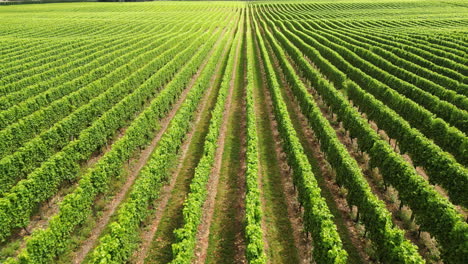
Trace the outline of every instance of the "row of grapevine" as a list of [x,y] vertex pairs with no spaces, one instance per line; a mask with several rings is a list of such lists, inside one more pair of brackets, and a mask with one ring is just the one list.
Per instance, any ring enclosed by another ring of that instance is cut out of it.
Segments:
[[129,127],[124,136],[113,144],[111,150],[105,154],[89,172],[83,176],[74,192],[66,196],[60,204],[59,213],[50,220],[48,228],[43,230],[36,230],[28,240],[24,252],[18,257],[22,263],[49,263],[62,252],[70,242],[69,237],[76,227],[86,219],[92,212],[93,203],[97,195],[104,194],[108,191],[111,180],[120,176],[124,162],[130,158],[138,149],[146,145],[152,138],[159,125],[157,121],[167,113],[198,69],[219,34],[214,34],[176,76],[135,120]]
[[[15,49],[7,50],[1,54],[4,59],[0,59],[1,64],[3,68],[8,71],[10,67],[21,67],[21,64],[33,66],[37,64],[30,64],[36,61],[40,61],[40,59],[48,56],[52,57],[68,50],[70,46],[74,45],[74,43],[77,43],[77,40],[69,40],[63,43],[54,43],[46,42],[44,38],[42,41],[34,42],[30,42],[30,45],[19,46]],[[81,45],[88,42],[81,42]],[[3,91],[1,94],[2,95],[6,94]],[[38,63],[37,66],[41,66]],[[3,78],[8,76],[3,76]]]
[[[64,83],[56,88],[47,90],[43,96],[34,99],[33,103],[39,101],[41,104],[31,104],[39,110],[0,131],[0,157],[10,154],[20,147],[28,140],[35,137],[39,133],[52,126],[71,113],[112,87],[112,83],[107,84],[103,84],[102,75],[110,74],[124,65],[136,55],[140,52],[152,47],[158,48],[162,51],[171,47],[169,43],[177,43],[176,40],[169,41],[175,35],[150,39],[138,42],[139,48],[126,43],[131,49],[127,50],[121,48],[114,53],[110,53],[85,67],[93,67],[95,70],[85,75],[80,75],[81,69],[76,69],[76,74],[82,76],[70,83]],[[73,90],[79,87],[80,83],[89,83],[74,93],[53,102],[53,100],[69,90]],[[28,111],[34,107],[29,104],[25,106],[18,105],[14,110],[21,112]],[[98,86],[90,85],[99,81],[102,83]],[[121,80],[113,78],[114,83]],[[11,111],[6,111],[1,114],[7,114]],[[121,74],[117,76],[124,78]]]
[[[379,168],[385,181],[395,187],[399,193],[399,197],[403,204],[408,205],[412,210],[415,215],[416,222],[420,225],[420,229],[431,233],[438,241],[442,249],[442,253],[444,260],[448,263],[459,263],[465,258],[467,253],[464,244],[468,230],[468,225],[450,202],[442,196],[420,176],[416,172],[400,155],[396,154],[388,143],[382,139],[370,126],[367,122],[333,86],[316,86],[315,88],[326,102],[337,113],[339,118],[347,130],[349,130],[352,137],[358,138],[358,142],[361,149],[370,155],[372,166]],[[313,75],[305,67],[300,69],[306,78],[312,79]]]
[[413,128],[402,118],[371,95],[366,93],[358,86],[352,82],[347,82],[344,88],[350,98],[363,112],[367,114],[367,118],[371,119],[392,138],[397,139],[402,153],[408,153],[416,166],[423,166],[428,174],[430,182],[434,184],[439,184],[447,190],[451,199],[455,204],[468,205],[468,200],[465,193],[468,188],[468,172],[465,167],[456,162],[451,155],[442,151],[442,149],[426,138],[417,130]]
[[[91,39],[73,39],[57,45],[48,45],[44,51],[39,44],[33,49],[24,49],[23,51],[25,58],[15,57],[14,53],[9,56],[13,58],[3,65],[5,68],[7,75],[0,79],[2,84],[6,84],[5,80],[12,78],[19,80],[19,78],[11,76],[10,73],[18,76],[23,75],[26,73],[38,73],[42,71],[45,71],[62,63],[61,58],[67,57],[70,52],[76,49],[80,50],[80,47],[84,45],[90,45],[94,46],[95,43],[101,43],[107,46],[113,42],[131,39],[134,36],[127,36],[121,39],[114,40],[109,38],[109,35],[117,34],[123,30],[134,29],[134,32],[138,32],[144,29],[146,34],[150,33],[145,26],[141,25],[135,27],[128,25],[128,27],[113,27],[106,30],[107,35],[105,35]],[[169,29],[173,24],[166,23],[155,29],[152,33],[159,34]],[[70,54],[73,58],[78,56]],[[108,41],[108,44],[103,43]]]
[[[468,71],[467,66],[463,63],[465,63],[459,56],[455,56],[447,52],[439,50],[428,45],[420,44],[416,43],[412,40],[408,41],[401,38],[398,35],[389,40],[387,35],[376,31],[376,37],[380,37],[388,41],[392,41],[395,47],[404,47],[405,50],[414,54],[425,58],[435,63],[448,69],[454,70],[463,75]],[[468,93],[462,89],[466,89],[466,82],[465,85],[460,86],[456,87],[457,91],[463,94],[468,95]]]
[[254,89],[254,78],[255,56],[250,21],[250,14],[248,12],[246,28],[246,49],[247,71],[246,101],[247,137],[247,143],[246,160],[247,166],[245,175],[246,179],[245,212],[245,218],[246,222],[245,233],[247,245],[246,248],[246,254],[248,262],[254,264],[259,264],[267,262],[263,240],[262,219],[263,214],[262,210],[258,174],[259,176],[258,147],[258,140],[256,124],[257,120],[255,108]]
[[[19,180],[22,179],[34,170],[45,161],[63,148],[64,152],[73,143],[72,139],[80,135],[89,125],[93,126],[96,116],[104,114],[127,95],[133,91],[133,84],[138,84],[144,82],[147,77],[149,77],[161,68],[176,55],[184,43],[189,43],[188,40],[174,47],[175,44],[186,36],[182,36],[171,39],[159,48],[145,52],[144,45],[142,49],[136,49],[135,52],[140,52],[140,54],[131,52],[130,54],[137,55],[136,58],[116,69],[105,80],[94,82],[90,85],[89,89],[98,91],[105,90],[98,96],[94,98],[84,105],[77,109],[69,116],[57,123],[53,124],[53,127],[39,135],[19,149],[15,153],[0,160],[0,166],[2,181],[2,190],[6,190]],[[192,33],[191,36],[195,36],[196,33]]]
[[383,129],[390,137],[396,139],[400,148],[401,154],[408,153],[410,156],[414,166],[422,166],[429,177],[430,184],[438,184],[446,190],[451,201],[456,204],[468,207],[468,198],[465,193],[468,188],[468,169],[455,161],[452,156],[445,152],[430,140],[426,138],[417,130],[413,128],[402,118],[371,95],[364,92],[359,86],[352,82],[348,82],[346,89],[348,96],[359,109],[366,114],[368,119],[375,121],[379,128]]
[[[390,38],[386,35],[376,31],[374,34],[370,35],[366,32],[354,29],[358,33],[366,38],[377,42],[381,45],[386,45],[391,51],[396,51],[403,56],[415,61],[418,65],[432,69],[431,65],[436,65],[435,69],[444,75],[459,81],[459,84],[454,86],[446,86],[446,88],[454,91],[465,96],[468,96],[467,87],[467,81],[466,74],[468,71],[467,66],[463,65],[463,62],[455,62],[447,59],[448,53],[443,51],[441,52],[433,48],[429,48],[429,50],[424,50],[414,45],[414,41],[403,41],[398,36]],[[431,46],[425,44],[425,48]]]
[[[417,96],[431,97],[431,94],[445,101],[454,105],[454,106],[466,111],[468,108],[468,98],[433,82],[420,76],[423,73],[430,78],[434,73],[428,71],[422,67],[407,62],[395,56],[388,56],[382,57],[368,50],[373,46],[367,45],[361,48],[362,42],[353,41],[346,37],[341,35],[336,36],[327,33],[322,30],[317,33],[329,41],[346,49],[351,51],[356,55],[388,73],[393,76],[400,79],[400,81],[396,79],[392,81],[388,81],[391,87],[397,86],[404,90],[415,88],[413,93]],[[306,33],[315,30],[302,23],[295,22],[293,23],[303,28]],[[357,63],[353,63],[357,58],[355,55],[354,58],[348,59],[354,65],[360,65]],[[452,83],[444,84],[448,87],[452,85],[460,85],[452,80]],[[416,74],[406,68],[412,69]],[[386,52],[386,56],[392,53]]]
[[306,231],[312,234],[314,245],[313,255],[316,263],[346,263],[348,257],[347,253],[344,249],[335,225],[333,221],[333,217],[324,199],[321,194],[310,164],[305,154],[289,116],[286,105],[282,97],[273,66],[269,57],[261,33],[255,20],[255,31],[262,58],[265,68],[266,76],[273,102],[275,115],[278,122],[279,131],[283,140],[283,147],[287,155],[289,164],[293,172],[293,181],[299,193],[299,200],[304,209],[304,227]]
[[[1,93],[8,95],[0,97],[0,106],[5,109],[12,106],[17,102],[34,93],[38,93],[50,87],[61,84],[65,79],[75,76],[69,73],[70,70],[74,70],[77,67],[91,61],[84,56],[80,55],[80,53],[86,54],[91,52],[92,50],[85,48],[87,47],[82,45],[77,48],[69,47],[76,53],[72,56],[78,58],[76,61],[72,58],[67,58],[67,63],[64,62],[65,58],[60,60],[59,67],[51,67],[54,66],[45,64],[27,71],[17,73],[12,76],[6,76],[6,80],[2,80],[5,84],[0,89]],[[157,28],[157,31],[153,30],[155,34],[160,34],[166,32],[175,33],[171,29],[177,25],[173,23],[170,23]],[[114,41],[104,38],[105,47],[104,47],[99,39],[93,42],[92,41],[92,46],[104,50],[107,45],[112,45]],[[138,38],[132,37],[133,38],[124,37],[116,42],[128,41],[136,39],[145,39],[153,37],[155,35],[147,33],[138,35]],[[138,32],[141,26],[137,27],[129,27],[127,28],[132,28],[132,31]],[[66,56],[67,54],[62,52],[56,56]],[[24,90],[27,88],[28,93],[24,94]],[[47,69],[43,72],[40,72],[40,69]],[[25,78],[20,78],[21,75],[26,75]],[[119,28],[120,32],[126,28]],[[16,63],[25,63],[20,61],[17,62],[13,60]],[[51,55],[48,53],[43,55],[46,56]],[[16,70],[13,68],[7,68],[10,70]],[[98,56],[95,54],[90,54],[93,56]],[[179,25],[183,28],[185,25]],[[84,71],[78,73],[84,74]],[[11,78],[11,81],[6,81]],[[145,29],[148,27],[142,27]],[[19,77],[15,75],[20,75]]]
[[[319,23],[324,24],[333,29],[334,32],[341,31],[347,34],[351,32],[360,34],[366,38],[376,40],[381,43],[390,44],[385,48],[422,66],[432,70],[436,70],[447,77],[453,78],[458,81],[458,83],[450,82],[451,85],[445,87],[453,90],[462,95],[468,95],[467,90],[465,74],[468,70],[463,65],[451,62],[446,59],[448,53],[444,52],[439,52],[435,49],[431,48],[427,51],[422,50],[414,45],[414,41],[403,43],[400,41],[395,41],[396,36],[388,36],[388,33],[378,33],[374,30],[371,35],[366,31],[362,31],[361,29],[365,22],[360,23],[359,27],[352,27],[350,21],[334,20],[322,21]],[[283,13],[276,13],[277,16],[282,15],[281,20],[287,20],[292,17],[297,19],[306,20],[310,23],[311,16],[303,14],[291,16],[290,12],[287,16]],[[388,28],[388,20],[385,25],[378,25],[381,27]],[[421,48],[426,48],[431,45],[425,45]],[[452,66],[447,68],[447,63]],[[458,71],[453,70],[458,68]]]
[[369,49],[374,53],[389,60],[394,64],[400,65],[406,69],[438,84],[446,88],[449,98],[452,97],[455,102],[466,97],[460,94],[452,95],[455,92],[452,87],[458,87],[463,80],[464,76],[457,72],[437,65],[430,61],[389,45],[384,44],[380,42],[369,39],[363,34],[354,30],[344,31],[326,24],[317,23],[310,21],[307,23],[302,24],[312,29],[313,28],[322,30],[346,40],[355,45],[359,45]]
[[[0,113],[0,129],[4,129],[10,125],[13,124],[22,118],[36,111],[57,99],[60,95],[64,95],[83,86],[76,85],[77,80],[87,78],[87,75],[78,75],[70,80],[64,79],[60,85],[50,87],[42,92],[34,92],[31,95],[21,99],[15,104]],[[94,64],[92,68],[89,68],[94,70],[101,65],[105,65],[115,58],[110,54],[120,54],[117,48],[121,48],[130,43],[127,41],[123,41],[114,51],[101,51],[102,55],[97,59],[101,62],[97,65],[95,61],[90,62],[89,64]],[[58,93],[65,84],[73,83],[76,82],[72,91],[69,87],[59,94]],[[88,64],[77,68],[82,72],[87,72],[82,70],[88,68]],[[30,88],[27,90],[33,92]],[[49,93],[51,97],[49,100]],[[111,53],[106,55],[107,52]],[[27,92],[22,94],[26,94]]]
[[375,82],[378,86],[390,87],[399,93],[406,96],[421,106],[435,114],[444,120],[449,124],[457,128],[462,131],[468,131],[468,113],[428,93],[393,76],[384,70],[377,67],[359,57],[348,49],[334,43],[325,40],[312,31],[306,31],[300,26],[296,27],[294,22],[288,21],[284,23],[288,29],[294,31],[305,43],[314,47],[322,54],[328,58],[330,62],[337,66],[341,70],[349,72],[349,77],[361,85],[365,85],[364,81],[370,78],[374,78]]
[[[68,47],[65,51],[59,52],[56,50],[51,54],[46,57],[40,57],[27,63],[19,61],[13,61],[4,66],[4,74],[0,79],[0,84],[3,89],[7,85],[35,75],[39,75],[55,67],[61,68],[66,65],[72,66],[67,69],[69,70],[73,68],[73,64],[68,63],[92,55],[97,51],[101,51],[102,47],[108,48],[120,41],[116,40],[110,41],[107,39],[96,40],[95,44],[85,41],[74,41],[63,45]],[[61,70],[62,74],[65,71]],[[21,88],[23,89],[27,84]],[[12,89],[5,89],[8,90]]]
[[249,263],[288,262],[341,263],[358,262],[407,263],[464,263],[468,256],[468,223],[466,217],[468,178],[468,68],[465,45],[467,21],[460,0],[436,3],[361,0],[357,2],[183,3],[168,2],[117,4],[106,3],[9,6],[0,10],[0,30],[2,49],[0,56],[0,244],[0,263],[101,263],[154,262],[188,263],[197,262],[235,262],[241,259]]
[[[387,210],[384,203],[375,196],[363,175],[357,163],[350,155],[338,138],[333,128],[323,115],[304,85],[296,74],[293,68],[286,58],[286,55],[273,36],[263,24],[267,36],[271,46],[278,59],[287,80],[303,113],[308,120],[310,125],[321,144],[321,149],[326,155],[328,160],[336,172],[338,183],[343,184],[348,190],[347,200],[350,207],[354,205],[358,207],[360,217],[365,226],[370,238],[377,247],[376,253],[380,261],[395,263],[424,263],[422,257],[418,254],[417,247],[404,238],[404,232],[394,226],[391,215]],[[330,84],[323,80],[318,72],[314,71],[307,63],[297,50],[292,47],[286,38],[278,31],[282,42],[288,44],[287,49],[294,53],[293,60],[299,65],[304,65],[310,67],[309,71],[313,86],[329,86]]]
[[[100,118],[90,127],[82,131],[78,139],[74,140],[62,151],[54,155],[51,160],[47,161],[37,170],[21,181],[0,199],[0,239],[4,240],[10,233],[13,228],[26,226],[29,221],[29,216],[36,206],[56,193],[61,183],[66,180],[74,180],[79,172],[79,161],[88,159],[94,151],[105,144],[108,138],[114,134],[116,130],[125,125],[127,120],[134,118],[135,113],[141,109],[146,101],[155,96],[155,87],[160,87],[167,82],[192,55],[196,48],[209,37],[208,31],[193,40],[189,38],[183,41],[168,53],[164,54],[166,64],[155,74],[148,79],[129,96],[119,102]],[[128,89],[134,88],[139,82],[134,81],[122,83]],[[145,78],[146,74],[138,74],[137,78]],[[189,42],[194,43],[187,48]],[[155,64],[152,68],[158,68]],[[165,63],[160,61],[157,63]]]
[[227,32],[216,51],[213,54],[194,85],[187,98],[170,124],[168,128],[145,166],[141,171],[129,195],[129,197],[121,206],[116,215],[116,220],[109,224],[110,233],[101,238],[99,244],[92,254],[92,263],[121,263],[126,261],[131,254],[135,247],[139,229],[139,225],[147,216],[150,211],[147,209],[150,203],[159,196],[160,187],[171,177],[171,168],[180,153],[180,148],[195,116],[195,112],[202,98],[208,89],[213,74],[216,74],[216,68],[219,63],[224,64],[226,57],[223,53],[223,47],[230,44],[230,37],[231,33]]
[[414,102],[396,92],[390,88],[380,85],[377,80],[370,77],[363,77],[360,71],[344,60],[340,60],[341,67],[347,65],[345,70],[346,75],[322,56],[316,49],[308,45],[286,28],[281,22],[277,22],[281,27],[286,36],[289,37],[294,44],[300,47],[303,52],[325,73],[338,88],[344,88],[344,83],[348,76],[354,80],[359,84],[368,92],[378,99],[382,101],[409,122],[413,126],[418,129],[426,136],[434,140],[437,145],[454,155],[457,161],[465,165],[468,161],[468,153],[464,151],[468,143],[468,138],[461,132],[455,128],[451,127],[445,122]]
[[[69,58],[59,60],[59,67],[51,65],[45,65],[38,68],[20,72],[16,74],[10,75],[2,80],[1,93],[5,95],[0,98],[0,109],[5,110],[11,107],[32,95],[39,93],[54,85],[60,84],[57,77],[63,75],[69,75],[68,72],[73,70],[77,67],[81,67],[94,60],[99,57],[99,50],[102,54],[102,47],[104,43],[108,43],[110,41],[102,42],[97,41],[91,45],[77,45],[76,49],[71,45],[70,50],[77,57],[68,55]],[[108,44],[112,44],[116,45],[115,40]],[[45,69],[44,71],[40,71],[41,68]],[[67,54],[62,55],[67,56]]]
[[[468,49],[461,43],[454,39],[448,41],[447,39],[439,38],[439,36],[433,37],[435,36],[422,35],[414,34],[410,35],[404,34],[398,34],[400,38],[425,45],[427,45],[441,49],[458,56],[459,57],[464,57],[464,52],[468,52]],[[463,61],[460,63],[464,63]]]
[[[48,56],[52,57],[68,50],[70,45],[84,40],[84,43],[92,43],[99,39],[106,39],[110,41],[114,35],[128,32],[128,28],[111,26],[107,25],[100,30],[107,34],[92,36],[88,38],[67,38],[61,41],[54,41],[49,38],[40,36],[36,39],[32,38],[28,38],[29,42],[23,43],[15,43],[14,47],[9,49],[5,48],[4,52],[0,56],[0,61],[1,65],[6,67],[12,65],[16,65],[20,63],[34,67],[35,66],[40,66],[40,63],[30,64],[31,63],[38,62],[42,59],[47,59]],[[174,25],[172,22],[162,20],[160,27],[153,27],[147,23],[138,22],[137,24],[127,25],[133,29],[135,33],[143,34],[160,33],[166,27]],[[67,29],[71,32],[76,32],[79,27],[80,26],[75,24]],[[89,27],[85,27],[81,33],[86,34],[91,32]],[[128,38],[128,34],[123,34],[122,39]],[[50,30],[43,33],[46,34],[50,34]],[[22,67],[19,64],[18,67]]]
[[[116,45],[116,49],[108,49],[103,52],[98,59],[87,64],[83,67],[79,67],[67,73],[67,76],[59,77],[61,80],[59,85],[50,85],[44,84],[50,87],[46,91],[30,96],[26,99],[4,111],[0,112],[0,129],[4,129],[8,126],[15,123],[38,110],[65,96],[77,91],[95,81],[108,75],[111,67],[105,67],[111,63],[115,64],[114,69],[118,68],[120,65],[128,60],[126,56],[134,50],[143,47],[143,44],[150,42],[154,38],[149,38],[146,40],[140,40],[138,43],[136,39],[125,41],[118,45]],[[168,35],[162,34],[157,36],[161,38]]]
[[175,241],[172,245],[173,257],[172,263],[189,263],[193,259],[198,228],[202,218],[204,205],[207,195],[207,185],[214,164],[218,141],[223,123],[228,119],[224,116],[228,96],[230,91],[230,84],[233,72],[238,66],[234,64],[238,48],[241,44],[243,40],[243,31],[244,13],[242,13],[236,29],[236,35],[230,48],[229,56],[220,87],[215,106],[211,112],[211,117],[207,134],[204,141],[203,154],[195,169],[194,176],[192,179],[187,197],[184,202],[183,211],[183,222],[182,226],[174,231]]
[[1,90],[6,94],[0,98],[0,110],[6,110],[18,103],[28,98],[46,90],[50,87],[60,84],[58,76],[62,76],[63,75],[72,77],[73,75],[67,73],[77,67],[81,67],[94,60],[99,57],[99,53],[94,51],[102,51],[100,45],[95,45],[95,49],[88,47],[83,47],[83,50],[76,50],[77,54],[82,56],[71,58],[68,62],[62,61],[61,65],[62,67],[44,68],[49,69],[45,72],[28,75],[24,77],[19,76],[19,80],[6,80],[9,82],[1,86]]
[[0,56],[0,65],[5,65],[6,63],[10,63],[15,60],[25,59],[29,61],[33,60],[35,58],[29,59],[30,55],[29,51],[33,50],[37,50],[36,56],[40,54],[47,51],[52,51],[56,49],[60,49],[60,47],[64,48],[62,43],[54,43],[48,42],[44,39],[37,39],[33,41],[29,40],[30,41],[13,41],[10,38],[9,41],[5,43],[5,47],[4,51]]
[[[449,41],[425,35],[425,36],[415,34],[412,36],[405,34],[398,34],[398,38],[411,42],[421,44],[422,47],[427,46],[433,48],[441,53],[442,57],[446,56],[446,57],[463,64],[466,62],[462,59],[468,50],[462,43],[458,42],[454,39],[451,41]],[[442,53],[444,51],[448,53],[448,57],[447,55]]]

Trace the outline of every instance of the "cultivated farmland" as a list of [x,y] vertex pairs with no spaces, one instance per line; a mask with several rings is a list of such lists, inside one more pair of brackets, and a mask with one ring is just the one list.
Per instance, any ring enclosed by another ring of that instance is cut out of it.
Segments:
[[0,263],[419,263],[468,263],[468,4],[460,0],[435,1],[423,0],[318,0],[314,1],[232,1],[220,2],[62,3],[0,6]]

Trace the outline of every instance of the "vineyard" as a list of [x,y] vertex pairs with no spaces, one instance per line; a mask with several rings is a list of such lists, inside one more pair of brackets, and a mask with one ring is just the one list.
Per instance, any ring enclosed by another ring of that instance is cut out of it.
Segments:
[[468,3],[461,0],[434,1],[428,0],[319,0],[311,1],[270,1],[95,3],[20,4],[0,6],[0,228],[0,263],[139,263],[320,263],[468,263]]

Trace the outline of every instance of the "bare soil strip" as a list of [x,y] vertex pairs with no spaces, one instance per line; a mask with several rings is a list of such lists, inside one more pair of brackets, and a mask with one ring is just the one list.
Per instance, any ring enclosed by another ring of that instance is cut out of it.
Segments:
[[[157,231],[170,197],[176,183],[177,177],[182,169],[183,161],[186,159],[189,147],[191,143],[194,133],[195,125],[187,136],[181,148],[181,156],[179,159],[178,165],[174,172],[169,184],[163,187],[160,197],[156,203],[156,209],[151,224],[144,229],[140,236],[142,243],[139,248],[134,254],[132,258],[133,262],[131,262],[140,264],[144,263],[145,256],[147,255],[154,237]],[[210,81],[210,86],[200,104],[201,106],[197,112],[193,122],[196,125],[200,121],[202,114],[201,108],[206,108],[209,95],[211,94],[214,89],[216,76],[214,76]],[[219,72],[222,65],[218,62],[215,72]],[[229,49],[225,49],[224,54]]]
[[[203,207],[203,215],[201,223],[198,228],[196,241],[197,241],[195,249],[195,258],[193,263],[204,263],[207,257],[207,253],[210,230],[212,220],[215,206],[215,202],[220,175],[222,159],[224,151],[228,121],[232,113],[231,112],[232,99],[233,95],[239,62],[242,41],[238,41],[237,45],[233,71],[231,75],[230,88],[227,96],[223,115],[224,117],[222,125],[221,124],[220,135],[218,141],[218,148],[215,155],[214,165],[207,186],[208,191],[207,198]],[[237,34],[242,34],[238,32]]]

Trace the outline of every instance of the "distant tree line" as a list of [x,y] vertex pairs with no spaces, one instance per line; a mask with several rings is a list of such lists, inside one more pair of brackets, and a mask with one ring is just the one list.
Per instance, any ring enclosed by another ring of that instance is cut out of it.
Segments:
[[[167,0],[0,0],[0,5],[5,5],[26,4],[31,4],[48,3],[52,3],[71,2],[135,2],[156,1],[169,1]],[[168,0],[171,1],[191,1],[189,0]],[[202,0],[190,0],[193,1],[204,1]]]
[[25,4],[30,4],[47,3],[51,3],[70,2],[97,2],[97,0],[0,0],[0,5],[6,5]]
[[25,4],[30,4],[47,3],[51,3],[72,2],[140,2],[149,1],[147,0],[0,0],[0,5],[4,5]]

